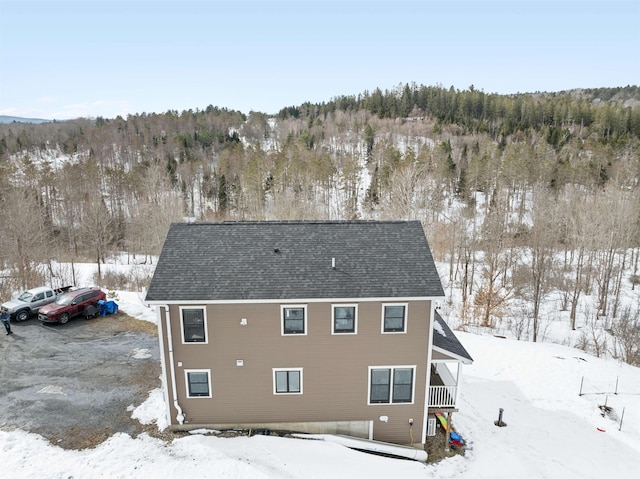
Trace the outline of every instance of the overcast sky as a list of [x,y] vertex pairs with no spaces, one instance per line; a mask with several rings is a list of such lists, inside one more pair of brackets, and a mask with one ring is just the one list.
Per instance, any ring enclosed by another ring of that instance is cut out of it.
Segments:
[[204,109],[209,105],[239,110],[276,113],[282,108],[307,101],[320,102],[377,88],[392,89],[400,84],[437,85],[463,90],[471,85],[487,93],[510,93],[640,85],[640,1],[551,0],[546,1],[424,0],[227,1],[209,0],[0,0],[0,115],[53,119],[102,116],[106,118],[129,114]]

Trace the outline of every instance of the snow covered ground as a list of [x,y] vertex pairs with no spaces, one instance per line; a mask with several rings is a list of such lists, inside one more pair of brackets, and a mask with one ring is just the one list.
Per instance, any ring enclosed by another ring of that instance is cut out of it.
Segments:
[[[640,369],[609,359],[596,358],[576,349],[554,343],[535,343],[457,332],[460,339],[474,359],[474,365],[464,367],[459,411],[453,417],[455,427],[468,443],[465,456],[457,456],[432,465],[365,454],[326,441],[265,436],[222,438],[207,435],[205,430],[167,443],[146,435],[132,438],[125,434],[115,435],[94,449],[69,451],[50,444],[40,436],[23,431],[6,431],[0,426],[0,454],[3,477],[20,478],[118,477],[287,478],[351,478],[355,477],[386,478],[557,478],[636,477],[640,468]],[[153,390],[142,405],[131,409],[132,416],[141,422],[165,428],[163,396],[161,390]],[[155,313],[142,302],[143,294],[118,291],[118,302],[121,310],[139,319],[155,322]],[[500,407],[507,427],[495,427]],[[600,407],[606,404],[612,410],[603,417]]]

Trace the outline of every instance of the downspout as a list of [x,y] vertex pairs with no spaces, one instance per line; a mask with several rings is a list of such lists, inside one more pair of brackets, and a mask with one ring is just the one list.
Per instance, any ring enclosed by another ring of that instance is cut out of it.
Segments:
[[169,396],[169,386],[167,360],[167,355],[165,349],[165,335],[163,329],[163,316],[164,306],[157,306],[156,313],[157,318],[156,322],[160,347],[160,355],[162,375],[161,376],[163,386],[162,389],[165,407],[164,410],[164,415],[168,424],[171,424],[171,408]]
[[180,425],[183,425],[185,417],[181,408],[178,403],[174,361],[173,346],[171,327],[170,320],[169,307],[164,305],[165,311],[165,315],[167,334],[168,349],[171,375],[171,382],[173,398],[173,404],[178,412],[176,419]]

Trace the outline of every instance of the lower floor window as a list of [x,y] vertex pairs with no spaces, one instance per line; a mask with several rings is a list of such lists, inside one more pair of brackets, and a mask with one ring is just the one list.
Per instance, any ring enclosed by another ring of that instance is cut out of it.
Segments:
[[187,396],[190,397],[211,397],[210,378],[210,370],[186,370]]
[[273,369],[274,379],[274,394],[302,394],[302,368],[297,368],[295,369]]
[[370,404],[395,403],[411,403],[413,400],[413,388],[415,367],[370,367],[370,389],[369,400]]

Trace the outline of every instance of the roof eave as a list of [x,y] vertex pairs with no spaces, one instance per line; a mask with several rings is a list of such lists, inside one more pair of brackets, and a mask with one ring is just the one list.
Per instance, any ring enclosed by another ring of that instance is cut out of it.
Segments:
[[473,359],[464,357],[443,348],[434,345],[433,350],[449,356],[458,361],[468,365],[473,364]]
[[378,297],[368,298],[364,297],[348,298],[295,298],[274,298],[252,299],[219,299],[197,300],[146,300],[145,302],[150,305],[187,304],[241,304],[264,303],[289,303],[293,302],[304,303],[337,302],[372,302],[376,301],[383,302],[420,301],[435,301],[443,298],[445,296],[422,296],[402,297],[396,296],[394,297]]

